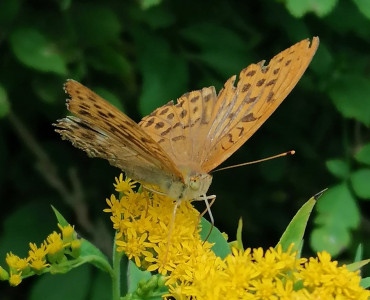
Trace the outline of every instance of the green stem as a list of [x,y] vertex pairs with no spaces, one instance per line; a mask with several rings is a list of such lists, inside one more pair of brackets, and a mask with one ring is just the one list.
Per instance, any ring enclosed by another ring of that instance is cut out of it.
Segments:
[[114,239],[113,254],[113,266],[112,287],[112,299],[115,300],[120,300],[121,292],[121,275],[120,271],[121,259],[123,255],[123,253],[121,252],[117,252],[116,249],[117,248],[116,243],[116,239]]

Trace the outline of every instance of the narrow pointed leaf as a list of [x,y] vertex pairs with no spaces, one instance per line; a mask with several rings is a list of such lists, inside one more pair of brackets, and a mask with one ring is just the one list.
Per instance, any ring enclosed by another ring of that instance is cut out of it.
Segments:
[[305,203],[293,218],[280,239],[278,244],[281,244],[283,251],[287,250],[291,243],[294,243],[294,247],[293,250],[298,250],[302,242],[304,233],[307,225],[307,223],[317,198],[314,196]]
[[[220,231],[215,227],[213,227],[212,231],[209,237],[208,238],[208,242],[216,244],[212,247],[212,251],[218,256],[222,258],[224,258],[229,254],[231,253],[230,247],[227,241]],[[202,218],[201,220],[201,224],[202,228],[201,235],[202,241],[206,238],[209,233],[211,229],[211,223],[206,220],[206,219]]]

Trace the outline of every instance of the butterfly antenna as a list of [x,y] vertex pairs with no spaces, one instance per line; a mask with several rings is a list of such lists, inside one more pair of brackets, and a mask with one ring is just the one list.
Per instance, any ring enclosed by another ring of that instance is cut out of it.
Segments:
[[249,162],[235,165],[225,167],[214,170],[210,173],[218,172],[218,171],[230,169],[248,165],[250,165],[266,161],[271,160],[277,158],[295,154],[295,150],[291,150],[280,154],[265,158],[254,161]]

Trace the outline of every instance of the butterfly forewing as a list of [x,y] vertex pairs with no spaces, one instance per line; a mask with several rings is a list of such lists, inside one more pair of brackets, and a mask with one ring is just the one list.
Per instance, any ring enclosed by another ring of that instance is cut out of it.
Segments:
[[[182,175],[172,160],[155,141],[132,120],[113,106],[96,94],[76,81],[68,80],[65,86],[65,91],[72,97],[67,101],[67,106],[70,111],[78,117],[68,117],[59,121],[56,125],[58,127],[57,131],[61,134],[63,138],[70,140],[74,145],[86,151],[89,155],[103,158],[109,160],[111,164],[129,172],[130,176],[135,179],[155,184],[158,181],[170,180],[171,181],[183,181]],[[161,178],[153,178],[155,174]]]
[[312,60],[318,46],[318,38],[314,38],[311,44],[309,40],[304,40],[296,44],[275,56],[270,62],[268,66],[263,66],[263,63],[257,64],[253,64],[241,71],[239,81],[235,88],[234,83],[235,77],[230,78],[225,84],[224,88],[220,92],[213,113],[213,120],[206,138],[207,142],[203,152],[201,164],[204,171],[209,172],[220,164],[236,151],[246,140],[250,138],[275,110],[295,86]]
[[176,105],[171,102],[155,111],[139,123],[162,147],[178,165],[184,165],[195,170],[207,173],[219,165],[237,150],[246,140],[250,138],[275,110],[295,86],[308,66],[318,46],[318,38],[314,38],[311,44],[309,40],[304,40],[281,52],[272,59],[268,66],[264,66],[264,62],[253,64],[242,70],[236,88],[234,84],[236,76],[232,76],[225,84],[217,97],[214,87],[205,88],[185,94],[179,98]]

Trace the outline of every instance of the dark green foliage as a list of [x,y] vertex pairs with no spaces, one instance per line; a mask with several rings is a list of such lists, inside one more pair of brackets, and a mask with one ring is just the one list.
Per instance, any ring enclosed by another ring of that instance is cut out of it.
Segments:
[[[41,299],[46,298],[50,300],[60,300],[67,299],[80,300],[87,299],[89,291],[88,287],[91,285],[92,276],[91,267],[87,265],[85,265],[68,272],[68,275],[64,274],[55,274],[57,275],[46,274],[38,278],[38,280],[32,288],[31,290],[29,300],[37,300]],[[108,295],[111,289],[107,289],[107,293]]]
[[[236,164],[295,149],[297,155],[253,166],[216,173],[209,193],[218,195],[212,209],[216,225],[221,231],[226,231],[233,241],[239,217],[244,217],[243,239],[245,247],[272,246],[276,244],[295,213],[311,196],[327,187],[328,191],[319,199],[306,232],[302,257],[326,248],[341,259],[353,260],[358,246],[361,242],[364,248],[363,259],[370,257],[369,221],[370,177],[370,58],[370,6],[367,0],[332,0],[190,1],[141,0],[137,1],[29,0],[0,0],[0,168],[0,264],[4,264],[5,251],[27,249],[28,242],[37,242],[55,229],[50,203],[56,207],[75,227],[80,234],[96,244],[106,255],[110,256],[113,233],[108,215],[102,212],[106,205],[105,200],[113,191],[112,183],[120,171],[97,159],[89,159],[83,152],[60,140],[50,124],[66,115],[62,86],[67,78],[76,79],[99,93],[137,121],[157,107],[189,91],[212,85],[219,91],[225,81],[251,63],[269,59],[280,51],[305,38],[320,36],[319,49],[311,65],[297,86],[284,103],[247,144],[227,161],[226,165]],[[10,290],[4,282],[0,283],[0,299],[53,299],[39,293],[44,281],[31,288],[26,279],[20,288]],[[97,273],[80,281],[87,290],[75,299],[95,298]]]

